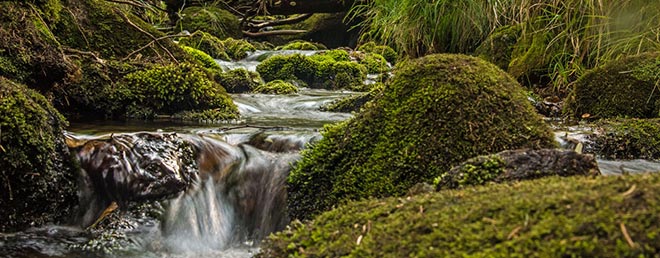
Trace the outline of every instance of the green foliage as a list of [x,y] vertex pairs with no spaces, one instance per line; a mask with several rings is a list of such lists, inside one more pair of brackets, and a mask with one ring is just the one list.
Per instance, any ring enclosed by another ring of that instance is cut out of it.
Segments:
[[233,38],[240,38],[242,34],[240,27],[240,23],[237,17],[236,17],[228,11],[213,6],[202,7],[192,6],[184,9],[181,13],[181,19],[177,22],[176,27],[177,31],[187,30],[191,32],[200,31],[206,32],[220,39]]
[[191,47],[185,46],[181,46],[185,52],[192,56],[194,60],[204,67],[210,69],[218,70],[222,70],[222,66],[221,68],[219,64],[218,65],[212,57],[200,50]]
[[589,117],[601,118],[616,117],[625,117],[648,118],[658,117],[660,113],[660,101],[658,89],[660,85],[660,52],[653,52],[624,58],[620,60],[611,62],[589,71],[577,80],[571,93],[566,102],[565,111],[573,116],[579,117],[589,113]]
[[[152,110],[158,114],[172,114],[183,111],[194,111],[210,109],[217,109],[226,113],[226,117],[237,117],[238,113],[235,105],[222,87],[210,79],[203,69],[190,63],[181,63],[162,66],[156,66],[150,69],[131,73],[124,77],[124,86],[128,95],[122,98],[129,101],[138,110]],[[131,118],[136,115],[126,114]]]
[[249,92],[261,84],[261,79],[258,73],[249,71],[245,69],[241,68],[240,69],[236,69],[225,72],[219,72],[215,73],[214,79],[221,85],[230,93],[242,93]]
[[257,66],[257,71],[265,81],[280,80],[300,80],[312,87],[318,88],[335,89],[349,88],[361,85],[366,78],[366,68],[362,65],[354,62],[346,61],[338,61],[334,58],[345,60],[347,53],[342,50],[337,51],[329,51],[308,57],[300,54],[288,55],[280,55],[270,57]]
[[645,159],[656,160],[660,158],[660,120],[656,119],[617,119],[615,120],[607,120],[599,121],[595,126],[600,133],[596,133],[589,135],[589,139],[594,145],[593,152],[602,157],[608,159]]
[[356,49],[359,51],[378,54],[384,57],[387,61],[388,62],[392,64],[395,64],[397,59],[397,54],[395,50],[388,46],[382,45],[376,45],[376,43],[372,41],[371,41],[361,45]]
[[660,252],[660,243],[657,232],[660,219],[656,214],[660,211],[660,174],[655,173],[646,175],[601,177],[552,177],[513,184],[496,184],[413,196],[409,199],[399,198],[373,199],[347,204],[322,214],[306,224],[294,221],[290,228],[276,234],[262,244],[260,254],[256,257],[567,257],[651,257]]
[[484,40],[475,51],[475,55],[496,65],[503,70],[507,70],[511,61],[513,50],[520,37],[522,28],[518,25],[510,25],[498,28],[492,33],[488,37],[485,41]]
[[412,186],[421,182],[429,182],[458,163],[475,156],[508,149],[550,147],[555,145],[551,132],[538,116],[528,102],[520,85],[496,67],[480,59],[459,55],[432,55],[398,65],[393,81],[383,90],[383,94],[363,108],[353,119],[324,128],[323,138],[301,154],[302,158],[289,177],[288,191],[290,213],[295,218],[308,218],[320,211],[326,210],[345,201],[364,198],[402,195]]
[[256,51],[256,48],[246,40],[238,39],[228,38],[223,41],[224,47],[225,45],[227,55],[234,60],[240,60],[246,58],[248,54],[248,52],[252,52]]
[[288,44],[281,46],[276,47],[275,50],[323,50],[327,49],[323,44],[304,41],[296,41],[298,40],[290,42]]
[[42,95],[21,85],[0,76],[0,189],[2,193],[0,197],[0,231],[4,232],[18,230],[65,218],[77,203],[76,188],[76,177],[63,136],[63,131],[67,123],[63,118]]
[[261,85],[257,87],[252,91],[256,93],[273,94],[291,94],[296,93],[298,92],[298,88],[292,84],[291,83],[280,80],[276,80],[266,83],[268,84]]
[[229,61],[230,59],[226,52],[224,44],[221,40],[214,36],[205,32],[201,31],[197,31],[188,37],[183,37],[179,39],[179,44],[201,50],[216,59],[220,59],[222,60]]

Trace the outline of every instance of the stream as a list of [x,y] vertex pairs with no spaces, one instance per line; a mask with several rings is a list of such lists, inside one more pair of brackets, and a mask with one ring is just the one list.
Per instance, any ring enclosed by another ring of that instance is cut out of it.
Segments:
[[[303,89],[296,95],[233,94],[232,97],[241,114],[241,120],[225,124],[192,124],[163,121],[144,122],[140,121],[116,122],[111,121],[72,123],[66,136],[82,165],[83,174],[92,180],[83,182],[80,193],[83,208],[71,225],[91,225],[104,209],[114,202],[120,207],[133,201],[147,199],[160,199],[154,207],[130,215],[128,220],[106,232],[109,238],[118,237],[122,252],[115,254],[84,251],[88,249],[104,250],[104,243],[90,244],[90,234],[79,226],[51,225],[15,233],[0,233],[0,256],[19,257],[208,257],[250,257],[258,252],[259,241],[272,232],[283,229],[289,223],[286,211],[286,178],[292,165],[298,160],[300,150],[321,137],[319,131],[323,125],[349,119],[351,114],[318,111],[320,106],[355,93],[352,92]],[[604,175],[660,171],[660,163],[646,160],[619,161],[598,159],[598,164]],[[259,51],[239,62],[216,61],[226,69],[246,68],[253,71],[260,59],[273,52]],[[581,132],[557,132],[557,139],[565,148],[572,148],[567,138],[580,141]],[[194,167],[186,162],[186,153],[181,153],[188,145],[195,153],[198,165]],[[103,188],[95,185],[94,181],[113,180],[121,183]],[[313,54],[313,51],[288,51],[287,53]],[[195,171],[192,178],[187,178],[185,171]],[[158,216],[147,216],[155,210]],[[178,195],[178,189],[187,189]]]

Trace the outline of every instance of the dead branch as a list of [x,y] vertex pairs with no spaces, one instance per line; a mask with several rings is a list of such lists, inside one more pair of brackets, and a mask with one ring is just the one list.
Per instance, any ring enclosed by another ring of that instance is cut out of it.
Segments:
[[123,61],[127,60],[129,58],[133,55],[143,50],[152,45],[158,41],[165,39],[179,37],[190,37],[196,33],[198,32],[196,32],[192,34],[184,34],[168,35],[157,38],[153,40],[145,45],[134,51],[130,53],[125,57],[121,60]]
[[271,36],[280,35],[295,35],[308,32],[307,30],[273,30],[275,31],[271,31],[255,32],[243,31],[244,36],[253,37]]
[[87,51],[83,51],[71,48],[65,47],[62,49],[66,52],[83,55],[93,57],[96,62],[101,64],[104,65],[106,61],[98,57],[95,53]]
[[122,18],[124,21],[139,31],[148,36],[153,40],[148,45],[154,42],[164,51],[168,54],[173,61],[178,64],[179,63],[172,53],[159,42],[158,38],[157,38],[148,32],[144,30],[130,21],[130,19],[122,12],[118,10],[115,10]]
[[259,29],[270,26],[276,26],[281,25],[292,24],[300,22],[305,20],[312,16],[311,12],[310,14],[304,14],[284,19],[282,19],[271,21],[259,21],[261,22],[256,24],[248,23],[248,27],[252,29]]

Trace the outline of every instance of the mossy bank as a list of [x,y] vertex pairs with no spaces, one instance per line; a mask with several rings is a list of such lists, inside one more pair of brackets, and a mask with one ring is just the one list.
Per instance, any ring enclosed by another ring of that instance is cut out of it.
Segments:
[[493,153],[508,149],[553,147],[555,143],[550,131],[526,100],[522,87],[503,71],[491,64],[477,58],[460,55],[431,55],[426,57],[399,64],[393,80],[373,102],[368,103],[356,117],[348,121],[326,127],[321,140],[302,153],[302,159],[291,173],[288,184],[290,213],[295,218],[305,218],[345,201],[369,197],[378,197],[403,194],[416,183],[428,182],[458,163],[477,155]]
[[660,174],[613,177],[576,177],[566,178],[554,177],[511,184],[498,184],[437,192],[405,198],[374,199],[348,204],[323,214],[306,224],[294,221],[290,228],[273,236],[263,244],[261,254],[257,257],[567,257],[652,257],[660,251],[660,244],[658,232],[660,205]]

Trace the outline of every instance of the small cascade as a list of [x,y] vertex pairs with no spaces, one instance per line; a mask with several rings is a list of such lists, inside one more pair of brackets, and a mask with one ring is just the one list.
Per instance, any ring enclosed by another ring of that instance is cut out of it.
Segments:
[[264,60],[271,56],[278,55],[289,55],[298,54],[310,56],[320,51],[304,50],[257,50],[248,55],[247,57],[241,60],[235,61],[227,61],[216,59],[216,63],[220,65],[224,71],[238,69],[242,68],[254,72],[259,63]]

